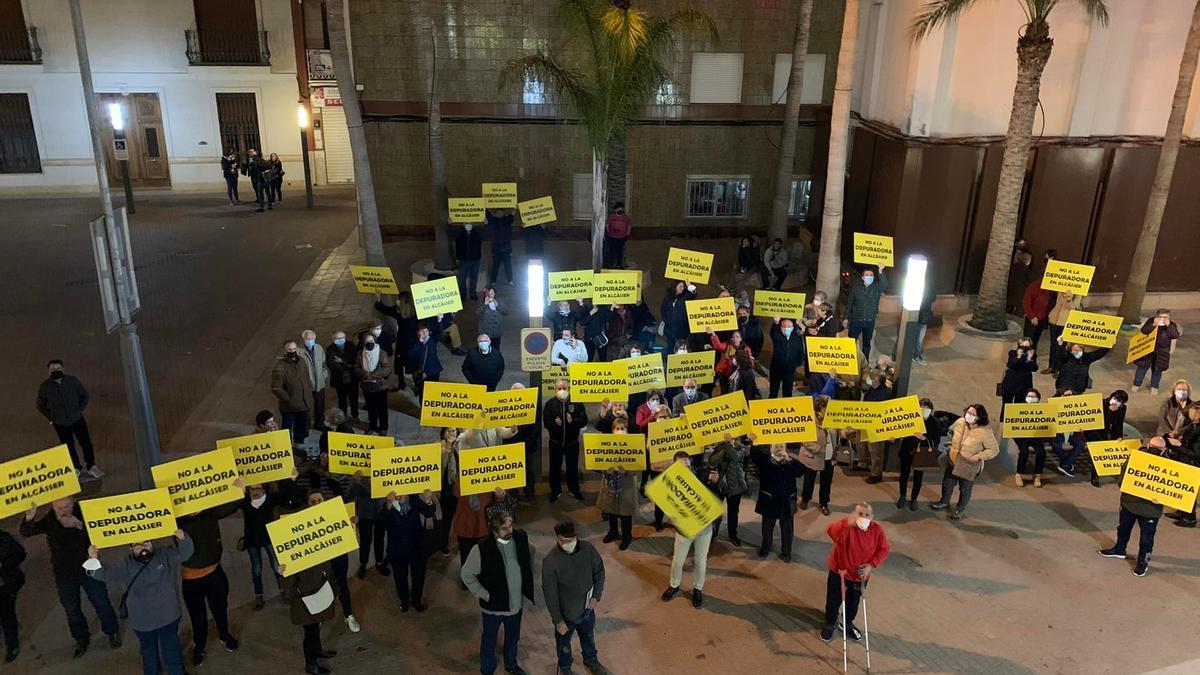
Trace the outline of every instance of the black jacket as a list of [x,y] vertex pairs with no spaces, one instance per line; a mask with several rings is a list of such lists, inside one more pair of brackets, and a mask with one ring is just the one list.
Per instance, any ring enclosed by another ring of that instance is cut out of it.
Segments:
[[753,245],[744,247],[739,246],[738,251],[738,264],[739,270],[745,271],[758,270],[762,265],[762,253],[758,247]]
[[72,375],[66,373],[62,380],[58,381],[48,378],[40,384],[36,404],[38,411],[47,419],[57,426],[70,426],[81,419],[91,397],[80,380]]
[[[686,309],[686,301],[696,297],[695,293],[685,289],[683,293],[677,296],[674,295],[674,287],[668,289],[667,294],[662,303],[660,309],[661,318],[664,323],[664,333],[673,335],[676,339],[687,337],[690,333]],[[675,349],[674,344],[667,344],[667,353],[673,353]]]
[[266,492],[264,503],[255,509],[248,495],[237,503],[243,514],[244,527],[243,539],[245,547],[266,547],[271,546],[265,525],[276,520],[278,509],[288,506],[291,501],[295,486],[292,480],[285,480],[278,483],[279,490]]
[[[479,582],[488,592],[489,597],[487,601],[479,600],[480,608],[491,611],[508,611],[510,607],[507,578],[502,555],[494,538],[489,535],[477,544],[480,556],[480,571],[478,577]],[[532,570],[532,554],[526,533],[519,529],[513,531],[513,543],[516,547],[516,551],[521,574],[522,595],[534,603],[534,592]]]
[[[394,350],[387,350],[394,355],[401,356],[407,354],[409,347],[416,342],[416,338],[419,322],[414,313],[407,316],[402,315],[397,306],[388,306],[381,301],[377,301],[374,306],[375,310],[394,319],[397,323],[397,331]],[[427,320],[432,334],[434,330],[433,325],[438,323],[434,317]]]
[[544,251],[544,240],[546,231],[543,225],[537,225],[522,228],[522,232],[525,244],[525,248],[526,256],[531,259],[542,259]]
[[479,231],[473,228],[469,233],[465,227],[459,229],[455,239],[455,247],[456,259],[460,261],[477,261],[481,259],[482,236]]
[[771,329],[771,337],[773,344],[773,352],[769,371],[774,375],[791,376],[799,365],[805,360],[805,344],[801,334],[794,326],[790,337],[785,337],[778,324],[773,323]]
[[[756,400],[760,398],[761,394],[757,384],[755,370],[752,368],[741,369],[735,372],[737,383],[733,390],[742,391],[747,401]],[[733,376],[731,376],[731,383],[733,380]]]
[[774,462],[765,446],[754,446],[751,451],[751,458],[758,470],[760,483],[759,492],[754,511],[763,517],[780,518],[791,518],[794,512],[797,493],[796,479],[804,474],[804,465],[794,458],[790,461],[783,463]]
[[282,162],[278,160],[274,161],[268,160],[269,167],[274,171],[274,175],[272,179],[272,183],[281,183],[285,172],[282,165]]
[[[85,529],[68,528],[62,525],[51,510],[36,521],[21,519],[19,531],[23,537],[46,536],[50,554],[52,570],[56,581],[66,583],[82,583],[87,577],[82,565],[88,558],[89,539]],[[82,521],[83,517],[80,507],[76,504],[73,510],[74,516]]]
[[[578,313],[577,322],[584,330],[584,336],[595,345],[594,339],[604,332],[609,323],[612,313],[610,307],[606,306],[600,306],[595,313],[591,313],[591,307],[581,307]],[[616,336],[608,336],[610,340]]]
[[744,321],[739,318],[739,329],[742,334],[743,340],[750,348],[753,355],[757,358],[761,352],[765,342],[765,337],[760,324],[758,318],[752,315],[748,315]]
[[468,351],[462,366],[462,372],[468,383],[485,385],[490,390],[494,390],[505,372],[504,358],[498,349],[492,348],[488,354],[484,354],[477,348]]
[[1080,358],[1073,357],[1069,352],[1066,356],[1065,360],[1060,367],[1058,379],[1055,384],[1058,391],[1069,389],[1076,394],[1084,393],[1089,387],[1090,382],[1090,365],[1102,358],[1109,352],[1109,348],[1100,348],[1090,352],[1084,352]]
[[[945,431],[941,426],[936,416],[932,414],[924,420],[925,428],[926,443],[929,447],[936,448],[939,446],[940,440]],[[917,448],[922,443],[914,436],[908,436],[900,439],[899,450],[901,456],[911,457]]]
[[420,537],[422,529],[421,517],[432,518],[436,513],[436,507],[434,503],[427,504],[416,495],[410,495],[408,499],[410,507],[407,513],[403,515],[394,508],[385,507],[381,513],[380,519],[387,532],[387,555],[390,560],[395,561],[415,558],[420,555]]
[[0,593],[14,595],[24,585],[25,577],[20,567],[26,556],[26,551],[17,539],[6,531],[0,529]]
[[325,347],[326,364],[330,374],[330,384],[334,386],[345,386],[353,383],[354,371],[358,354],[356,345],[347,338],[346,342],[341,346],[332,343]]
[[238,174],[238,161],[235,159],[231,159],[227,157],[222,157],[221,160],[222,172],[225,177],[236,177]]
[[246,162],[242,164],[241,169],[243,175],[247,175],[253,183],[258,183],[262,178],[262,174],[271,169],[271,163],[260,155],[253,158],[248,158]]
[[[546,403],[543,410],[543,424],[548,432],[550,447],[565,447],[578,446],[580,441],[580,432],[588,423],[586,410],[583,405],[569,401],[564,402],[553,396]],[[567,421],[566,417],[569,412],[572,421]],[[561,425],[556,423],[556,419],[561,419]]]
[[220,563],[223,551],[219,521],[241,509],[242,502],[237,501],[215,507],[177,519],[178,526],[193,540],[194,551],[191,557],[184,561],[181,565],[194,569],[204,568]]
[[491,234],[493,254],[500,253],[511,253],[512,249],[512,228],[514,221],[514,217],[510,215],[495,217],[489,213],[486,218]]
[[544,317],[549,324],[552,331],[552,340],[556,341],[561,338],[563,330],[571,330],[574,334],[576,321],[578,317],[576,312],[569,312],[565,316],[559,313],[556,304],[553,304],[548,307]]
[[1018,350],[1009,350],[1007,365],[1001,384],[1001,388],[1006,397],[1016,397],[1022,400],[1025,393],[1033,387],[1033,374],[1039,370],[1035,358],[1027,360],[1024,356],[1018,357]]

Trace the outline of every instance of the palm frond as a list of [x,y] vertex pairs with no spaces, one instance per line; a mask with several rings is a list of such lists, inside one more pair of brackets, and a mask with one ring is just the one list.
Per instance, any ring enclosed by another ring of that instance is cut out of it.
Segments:
[[559,97],[568,101],[581,111],[594,103],[594,97],[586,85],[581,73],[559,63],[544,53],[539,52],[535,54],[510,60],[501,71],[500,83],[501,89],[514,79],[523,83],[526,77],[531,77],[552,89]]
[[975,2],[975,0],[933,0],[923,6],[918,12],[910,28],[910,37],[915,43],[926,37],[935,29],[957,19],[962,12]]
[[1109,16],[1105,2],[1105,0],[1078,0],[1083,7],[1088,16],[1095,20],[1102,26],[1107,26],[1109,23]]
[[684,29],[690,29],[702,32],[706,38],[718,43],[720,38],[715,21],[708,14],[693,8],[684,8],[663,19],[660,24],[662,29],[675,34]]
[[587,36],[593,60],[593,65],[598,75],[604,53],[602,38],[603,28],[600,23],[600,0],[559,0],[569,22],[574,24],[575,28]]
[[649,15],[644,11],[633,9],[622,9],[615,7],[611,7],[602,15],[600,23],[614,47],[619,58],[626,62],[632,60],[637,51],[646,43],[649,20]]

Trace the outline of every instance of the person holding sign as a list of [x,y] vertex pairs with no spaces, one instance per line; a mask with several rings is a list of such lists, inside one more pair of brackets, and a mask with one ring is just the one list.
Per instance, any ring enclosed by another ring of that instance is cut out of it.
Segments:
[[422,400],[424,385],[426,381],[440,381],[440,374],[443,368],[438,355],[437,347],[443,328],[443,318],[441,314],[419,325],[417,332],[417,342],[409,346],[407,353],[406,368],[413,378],[414,390],[418,403]]
[[[1018,458],[1014,480],[1017,487],[1024,487],[1024,478],[1029,456],[1032,452],[1034,456],[1033,472],[1031,476],[1034,487],[1042,488],[1042,475],[1045,465],[1047,452],[1046,447],[1051,440],[1043,437],[1019,437],[1013,439],[1018,449]],[[1026,391],[1023,399],[1026,404],[1037,404],[1041,402],[1041,395],[1039,390],[1031,387]]]
[[741,333],[735,330],[730,335],[727,341],[722,341],[710,326],[706,331],[713,349],[719,354],[715,367],[715,374],[716,380],[722,394],[731,392],[729,380],[737,368],[734,357],[739,354],[743,354],[752,359],[753,355],[750,349],[743,341]]
[[[694,550],[693,561],[693,572],[694,576],[692,598],[693,607],[701,609],[703,602],[702,590],[706,579],[707,559],[712,539],[716,530],[716,521],[705,526],[693,537],[687,537],[676,528],[669,586],[661,596],[662,602],[669,602],[679,591],[682,580],[683,570],[689,550]],[[673,463],[679,464],[692,473],[707,487],[715,483],[717,478],[716,471],[693,466],[691,457],[685,451],[678,451],[673,456]]]
[[1089,388],[1091,380],[1090,373],[1090,366],[1108,354],[1111,349],[1102,347],[1087,353],[1081,344],[1074,343],[1064,344],[1062,336],[1058,335],[1056,342],[1068,355],[1058,368],[1055,385],[1057,389],[1064,390],[1069,389],[1076,394],[1083,394]]
[[487,334],[490,338],[493,346],[498,352],[502,343],[504,317],[508,316],[508,308],[506,303],[500,301],[497,297],[494,283],[484,287],[484,295],[477,308],[477,325],[479,334]]
[[287,596],[283,594],[284,584],[279,571],[279,563],[270,542],[266,527],[267,523],[274,522],[277,518],[277,510],[283,508],[290,502],[294,489],[294,480],[297,474],[293,470],[293,479],[279,482],[276,489],[268,491],[264,484],[254,484],[246,486],[246,494],[240,504],[243,515],[243,530],[242,545],[249,556],[253,588],[255,596],[254,607],[257,612],[265,606],[263,581],[262,576],[264,555],[272,569],[283,600],[287,603]]
[[[1087,442],[1100,441],[1113,441],[1122,439],[1124,435],[1124,426],[1127,410],[1128,394],[1123,390],[1117,390],[1109,394],[1104,410],[1104,425],[1103,429],[1084,430],[1084,437]],[[1101,485],[1096,461],[1092,461],[1092,473],[1090,482],[1093,487],[1100,487]]]
[[518,654],[524,599],[534,602],[532,563],[532,550],[526,532],[514,528],[511,516],[498,511],[489,518],[490,535],[473,547],[462,566],[460,575],[462,581],[479,602],[482,616],[482,627],[480,639],[480,670],[483,675],[492,675],[496,668],[497,637],[502,625],[504,629],[504,667],[509,674],[522,675],[526,672],[518,664]]
[[[241,509],[240,500],[178,518],[177,522],[193,544],[193,554],[183,561],[180,568],[182,596],[188,611],[193,634],[193,665],[200,666],[205,659],[208,631],[208,615],[210,611],[218,632],[218,640],[230,653],[238,650],[239,642],[229,630],[228,611],[229,581],[220,563],[223,553],[219,522]],[[241,490],[244,486],[240,478],[233,483]]]
[[947,509],[956,484],[960,491],[957,505],[949,510],[948,517],[953,520],[961,520],[969,503],[975,479],[982,474],[985,461],[998,456],[999,446],[989,427],[990,422],[986,409],[980,404],[972,404],[966,408],[962,417],[955,421],[950,430],[952,437],[947,468],[942,485],[942,494],[938,501],[930,505],[933,510]]
[[[1139,527],[1139,547],[1136,565],[1132,571],[1135,576],[1142,577],[1146,575],[1158,525],[1163,513],[1163,505],[1156,500],[1150,500],[1121,491],[1119,517],[1116,540],[1112,547],[1096,551],[1100,556],[1125,560],[1127,557],[1126,550],[1135,522]],[[1139,451],[1161,456],[1166,454],[1166,442],[1162,436],[1154,436]],[[1121,470],[1122,483],[1129,464],[1127,459]]]
[[1135,369],[1132,391],[1135,393],[1139,391],[1148,370],[1151,374],[1150,383],[1150,395],[1157,394],[1162,375],[1170,366],[1170,359],[1174,346],[1174,342],[1182,335],[1178,325],[1170,319],[1170,312],[1166,309],[1158,309],[1155,316],[1144,323],[1140,330],[1142,334],[1147,335],[1156,332],[1153,351],[1134,361]]
[[[794,518],[797,497],[796,480],[804,474],[805,468],[798,458],[788,453],[785,444],[772,444],[769,449],[759,446],[752,447],[751,458],[758,470],[760,486],[755,510],[761,517],[762,538],[758,552],[760,558],[766,557],[771,550],[776,522],[780,524],[780,559],[790,563],[794,534]],[[756,436],[752,433],[749,437],[753,444]]]
[[89,577],[103,583],[119,583],[125,590],[123,597],[128,610],[128,624],[139,640],[143,673],[149,675],[164,671],[169,675],[185,675],[183,655],[178,633],[181,613],[177,589],[180,579],[181,562],[194,554],[193,542],[182,529],[177,529],[174,534],[176,545],[159,547],[150,541],[131,544],[128,553],[109,565],[101,563],[97,546],[90,546],[83,567]]
[[[1186,410],[1190,422],[1180,439],[1167,438],[1169,448],[1168,457],[1191,466],[1200,466],[1200,404],[1194,403]],[[1197,526],[1196,508],[1194,505],[1191,513],[1177,510],[1167,515],[1178,527],[1193,528]]]
[[685,406],[705,401],[709,399],[709,395],[699,390],[696,380],[690,377],[684,380],[683,384],[682,391],[673,398],[670,405],[672,416],[678,417],[683,414]]
[[481,333],[477,339],[478,349],[468,353],[462,364],[462,372],[468,383],[485,386],[488,392],[494,392],[504,374],[505,366],[504,358],[498,348],[494,349],[491,337],[485,333]]
[[[407,612],[410,605],[419,613],[424,611],[423,594],[427,559],[430,551],[426,550],[425,533],[435,531],[440,509],[431,491],[427,490],[418,498],[390,493],[386,499],[386,507],[380,515],[387,532],[387,558],[391,565],[397,595],[402,612]],[[411,594],[409,582],[411,572]]]
[[1061,337],[1071,311],[1080,309],[1082,298],[1069,291],[1059,292],[1047,319],[1050,337],[1049,364],[1040,374],[1049,374],[1057,377],[1060,369],[1068,357],[1066,350],[1062,349]]
[[562,491],[562,467],[565,460],[566,466],[566,479],[568,492],[577,500],[582,501],[579,478],[580,432],[589,423],[584,405],[570,401],[570,389],[567,380],[560,379],[555,382],[555,397],[547,401],[543,409],[542,419],[549,436],[549,461],[550,503],[556,502]]
[[888,278],[883,271],[884,265],[878,265],[876,269],[866,268],[861,273],[861,282],[853,282],[847,300],[845,325],[848,330],[848,337],[856,339],[861,336],[861,348],[864,356],[869,360],[876,319],[879,312],[879,303],[883,295],[888,289]]
[[852,640],[859,641],[863,636],[854,623],[862,593],[874,571],[883,564],[890,552],[890,545],[882,527],[874,519],[872,506],[865,502],[857,502],[852,514],[829,525],[825,531],[834,544],[828,558],[827,591],[825,610],[825,624],[820,634],[821,640],[828,642],[833,639],[838,619],[839,607],[844,609],[843,623],[845,632]]
[[678,340],[687,338],[690,332],[686,309],[686,301],[696,299],[696,286],[690,282],[682,281],[676,281],[669,286],[663,301],[660,306],[660,313],[662,324],[661,333],[664,337],[667,351],[676,349]]

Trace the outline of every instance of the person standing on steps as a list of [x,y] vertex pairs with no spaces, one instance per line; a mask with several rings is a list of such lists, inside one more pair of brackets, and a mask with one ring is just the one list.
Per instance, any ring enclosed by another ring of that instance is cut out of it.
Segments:
[[605,584],[605,570],[603,560],[596,548],[589,543],[578,539],[574,522],[565,519],[554,526],[556,545],[545,557],[542,567],[542,590],[555,632],[558,672],[564,675],[572,675],[572,662],[571,633],[578,634],[585,667],[595,673],[607,672],[599,661],[594,636],[596,620],[595,609],[602,597]]
[[498,634],[502,626],[504,630],[504,669],[511,675],[526,675],[518,661],[518,654],[524,599],[534,602],[532,559],[533,551],[525,532],[514,528],[512,518],[507,513],[496,512],[489,519],[490,535],[473,547],[462,566],[460,574],[462,581],[479,602],[482,616],[482,627],[480,639],[480,670],[483,675],[492,675],[497,667],[496,651]]
[[861,336],[861,349],[865,358],[870,359],[872,341],[881,298],[888,289],[888,279],[883,270],[884,266],[880,265],[875,269],[868,268],[861,271],[861,281],[852,282],[846,306],[847,318],[845,322],[849,337],[857,339]]
[[1050,375],[1058,379],[1060,370],[1066,361],[1070,358],[1061,339],[1063,331],[1071,310],[1081,309],[1081,297],[1066,291],[1054,294],[1053,302],[1047,320],[1049,335],[1048,367],[1040,372],[1044,375]]
[[[1127,559],[1126,549],[1135,523],[1139,526],[1139,548],[1136,563],[1132,573],[1140,578],[1147,574],[1154,543],[1155,534],[1163,512],[1163,505],[1156,500],[1149,500],[1121,491],[1120,498],[1119,519],[1115,544],[1111,547],[1097,551],[1099,555],[1106,558]],[[1146,446],[1135,452],[1147,452],[1160,456],[1166,455],[1166,442],[1162,436],[1154,436],[1148,442]],[[1121,469],[1122,481],[1128,466],[1128,458]]]
[[842,617],[848,637],[858,642],[863,636],[854,623],[862,594],[874,571],[883,564],[890,552],[890,546],[884,530],[874,519],[872,506],[865,502],[858,502],[849,516],[831,523],[825,530],[834,544],[828,558],[827,591],[825,610],[825,624],[820,634],[821,640],[828,642],[832,640],[837,626],[838,614],[844,598],[845,616]]
[[[65,372],[62,359],[51,359],[47,364],[49,376],[39,387],[36,403],[37,410],[51,423],[61,443],[66,444],[70,452],[77,475],[84,471],[93,478],[102,478],[105,474],[95,463],[94,450],[84,415],[85,410],[90,400],[90,395],[78,378]],[[82,464],[74,446],[77,439],[83,455]]]

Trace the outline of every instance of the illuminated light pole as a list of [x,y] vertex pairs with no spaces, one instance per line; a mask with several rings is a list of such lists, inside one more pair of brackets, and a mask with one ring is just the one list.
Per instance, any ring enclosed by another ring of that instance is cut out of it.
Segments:
[[895,384],[895,396],[899,398],[907,395],[911,368],[917,340],[920,335],[918,323],[919,312],[925,295],[928,261],[923,255],[912,255],[907,258],[905,278],[901,293],[902,309],[896,354],[897,364],[897,378]]
[[[530,328],[542,328],[546,301],[545,296],[545,285],[546,277],[542,259],[529,259],[527,266],[527,308]],[[542,408],[542,371],[535,370],[529,373],[529,386],[537,391],[537,407],[532,442],[537,452],[528,454],[534,461],[531,466],[526,467],[527,472],[531,472],[532,478],[527,478],[527,484],[535,485],[541,479],[541,467],[540,456],[541,452]],[[523,343],[521,349],[526,349]]]
[[304,104],[300,103],[297,109],[297,119],[300,131],[300,135],[306,194],[306,204],[307,208],[312,208],[314,204],[309,155],[308,146],[308,133],[309,119],[308,112]]
[[128,151],[125,131],[123,106],[119,103],[113,102],[108,104],[108,111],[113,132],[114,154],[120,165],[126,202],[127,213],[131,215],[135,213],[134,201],[131,186],[128,164]]

